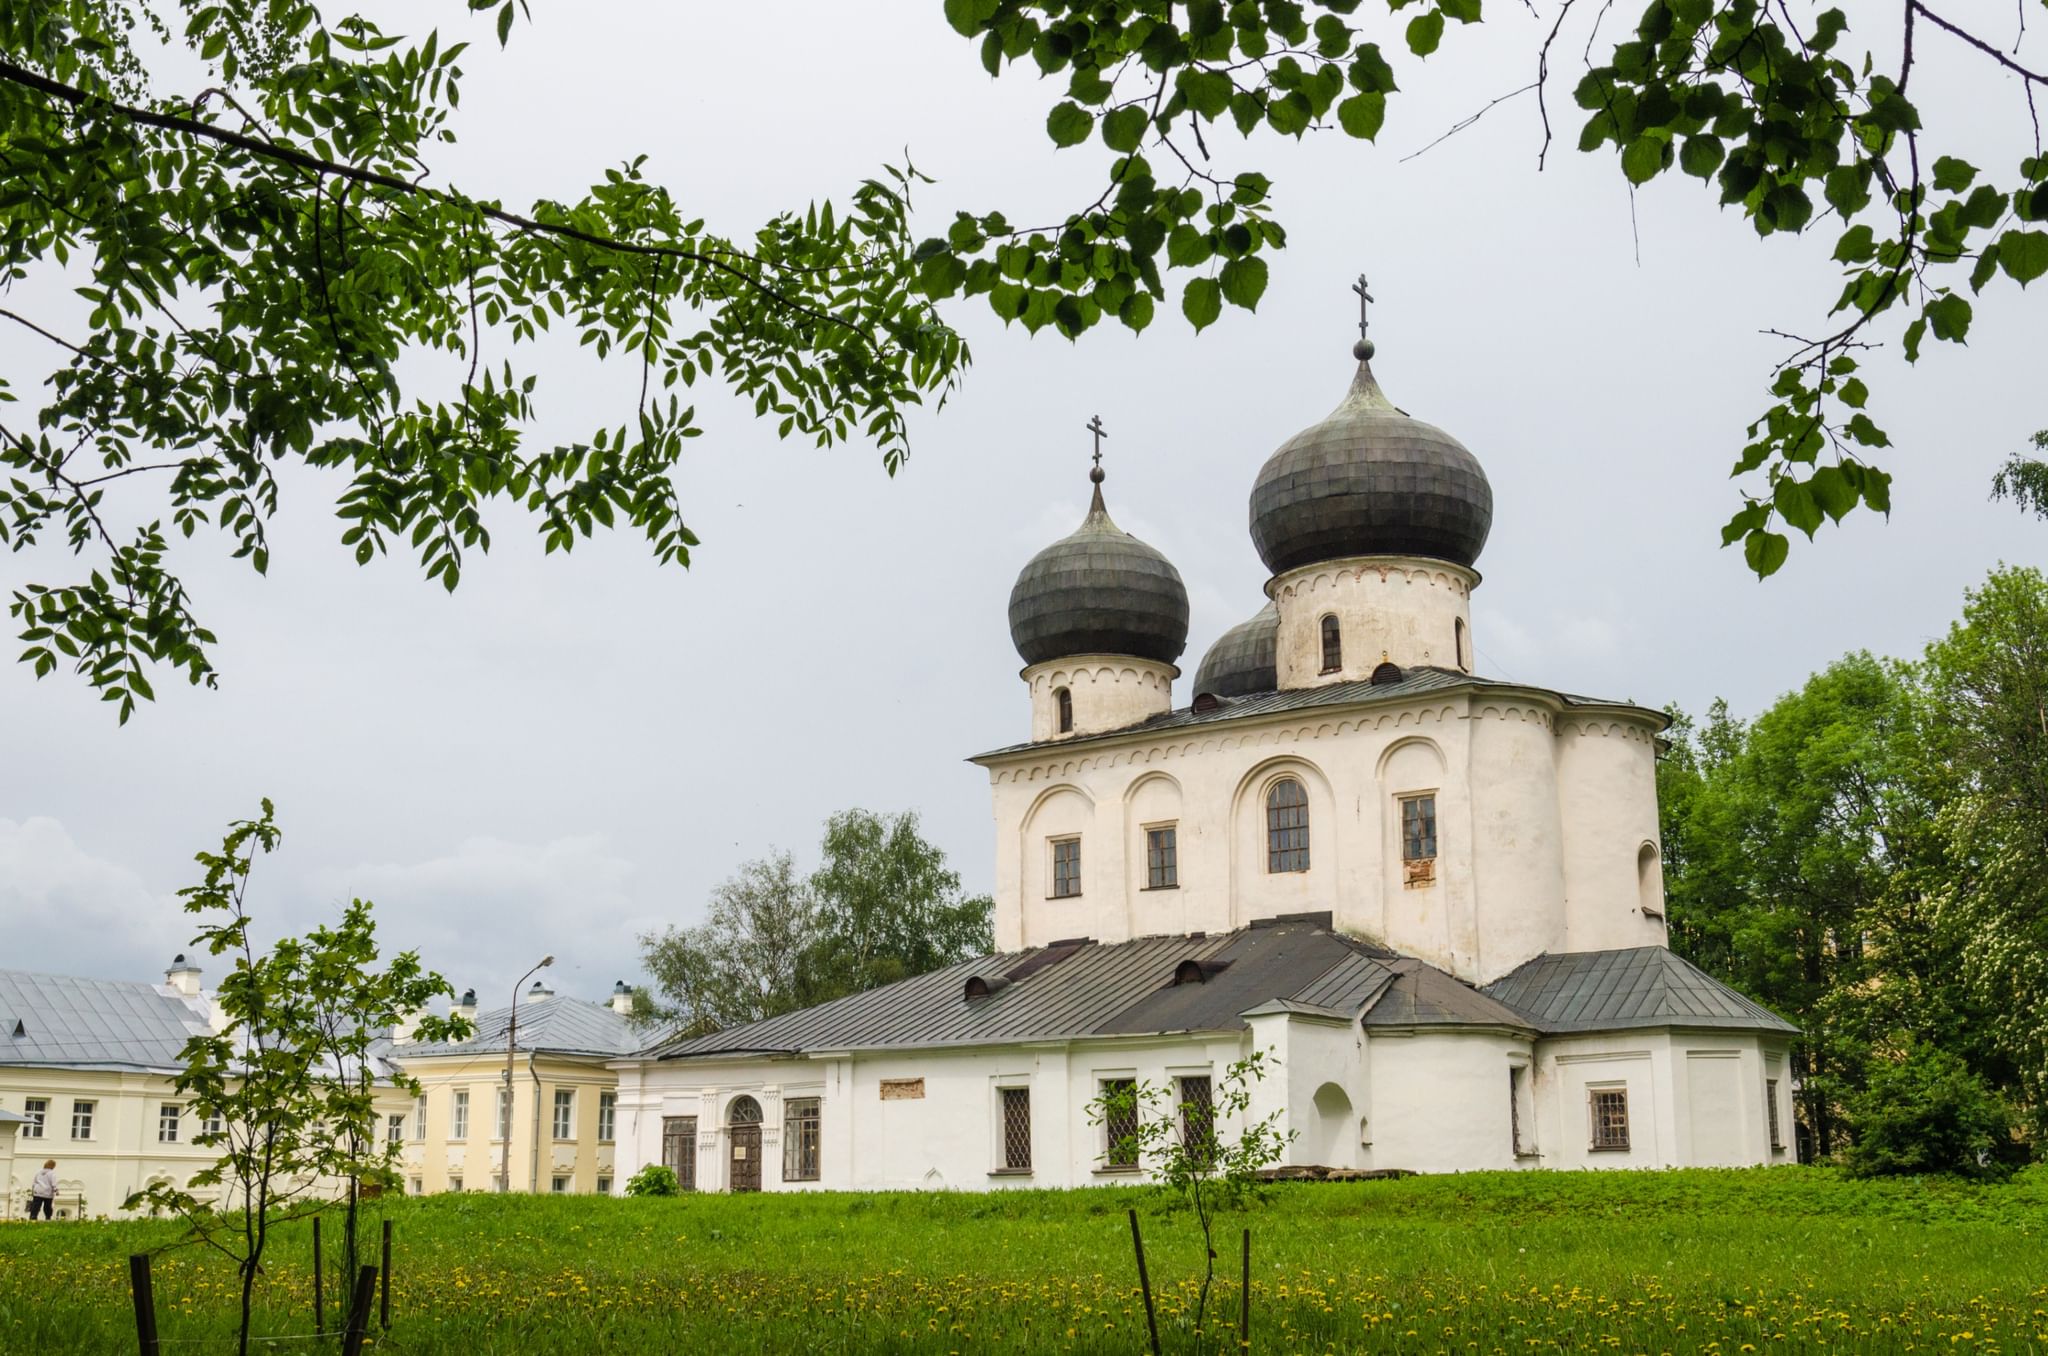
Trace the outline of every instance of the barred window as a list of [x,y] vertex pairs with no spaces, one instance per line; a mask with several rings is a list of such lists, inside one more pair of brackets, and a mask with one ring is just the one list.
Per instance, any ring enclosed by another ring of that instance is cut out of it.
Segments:
[[1001,1170],[1012,1172],[1028,1172],[1032,1167],[1030,1093],[1028,1087],[1007,1087],[999,1090],[1001,1121]]
[[784,1152],[783,1181],[820,1181],[820,1142],[821,1100],[815,1097],[789,1099],[784,1104]]
[[560,1140],[574,1139],[574,1090],[557,1089],[553,1095],[553,1138]]
[[697,1130],[698,1118],[694,1116],[676,1116],[663,1118],[662,1163],[674,1171],[683,1190],[695,1190],[697,1183]]
[[1629,1134],[1627,1092],[1625,1088],[1597,1088],[1590,1090],[1591,1136],[1591,1149],[1597,1151],[1625,1151],[1630,1147]]
[[1081,895],[1081,844],[1078,837],[1053,841],[1052,846],[1053,861],[1052,886],[1052,898],[1072,897]]
[[1292,778],[1284,778],[1271,785],[1267,797],[1269,873],[1301,872],[1309,869],[1309,825],[1307,796],[1300,782]]
[[387,1142],[392,1146],[399,1146],[404,1142],[407,1117],[404,1113],[392,1113],[387,1115]]
[[176,1103],[165,1103],[160,1105],[159,1114],[158,1141],[162,1143],[179,1143],[182,1108]]
[[24,1103],[24,1112],[28,1121],[18,1129],[21,1138],[44,1139],[49,1103],[47,1098],[27,1098]]
[[71,1138],[75,1140],[90,1140],[93,1136],[93,1130],[96,1102],[91,1100],[74,1100],[71,1118]]
[[1779,1081],[1775,1078],[1766,1080],[1767,1125],[1769,1140],[1769,1146],[1773,1152],[1782,1150],[1784,1146],[1782,1137],[1778,1093]]
[[1333,613],[1321,618],[1320,629],[1323,673],[1334,672],[1342,668],[1340,623]]
[[600,1142],[613,1142],[615,1138],[617,1094],[613,1092],[601,1092],[599,1101],[597,1137]]
[[1178,1079],[1181,1143],[1188,1154],[1198,1161],[1206,1163],[1214,1156],[1215,1147],[1213,1091],[1211,1078],[1206,1075],[1182,1077]]
[[1147,870],[1147,889],[1177,888],[1177,829],[1170,825],[1146,830]]
[[1100,1081],[1100,1090],[1104,1105],[1104,1165],[1111,1169],[1132,1169],[1138,1166],[1138,1152],[1139,1110],[1136,1097],[1136,1084],[1133,1078],[1113,1078]]
[[1060,733],[1072,732],[1074,728],[1073,704],[1070,689],[1061,686],[1055,693],[1057,707],[1058,729]]
[[[449,1138],[455,1140],[463,1140],[468,1138],[470,1092],[464,1088],[452,1091]],[[459,1184],[452,1189],[460,1189]]]
[[1433,794],[1404,797],[1401,801],[1402,829],[1402,853],[1404,861],[1416,861],[1436,858],[1438,849],[1436,808]]

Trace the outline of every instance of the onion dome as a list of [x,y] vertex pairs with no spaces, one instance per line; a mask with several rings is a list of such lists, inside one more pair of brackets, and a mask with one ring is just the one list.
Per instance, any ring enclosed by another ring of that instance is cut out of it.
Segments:
[[1279,618],[1277,604],[1270,602],[1253,617],[1225,631],[1210,648],[1197,669],[1193,691],[1229,697],[1276,691],[1278,687],[1276,653]]
[[1288,439],[1261,468],[1250,499],[1250,524],[1254,545],[1275,575],[1316,562],[1359,556],[1400,555],[1447,560],[1466,567],[1474,565],[1488,537],[1492,515],[1491,488],[1477,459],[1451,435],[1396,408],[1381,390],[1370,368],[1371,345],[1361,340],[1357,372],[1347,396],[1327,418]]
[[1090,511],[1076,532],[1037,553],[1020,572],[1010,596],[1008,616],[1013,642],[1027,665],[1084,654],[1130,655],[1172,665],[1185,649],[1189,613],[1187,593],[1178,571],[1161,553],[1116,527],[1106,511],[1101,486],[1104,473],[1098,465],[1089,474],[1095,485]]

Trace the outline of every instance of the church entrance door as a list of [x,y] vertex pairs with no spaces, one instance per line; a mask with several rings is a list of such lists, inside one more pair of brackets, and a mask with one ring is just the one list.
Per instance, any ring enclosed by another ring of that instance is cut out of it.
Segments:
[[732,1192],[756,1192],[762,1189],[761,1145],[762,1110],[753,1097],[743,1096],[736,1099],[728,1110],[729,1163],[728,1185]]

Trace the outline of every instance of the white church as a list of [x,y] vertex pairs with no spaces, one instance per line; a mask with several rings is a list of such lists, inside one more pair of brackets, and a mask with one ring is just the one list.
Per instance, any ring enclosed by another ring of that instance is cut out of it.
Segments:
[[1172,697],[1189,626],[1186,590],[1172,563],[1111,521],[1100,466],[1082,525],[1024,565],[1008,607],[1030,705],[1030,739],[974,758],[990,774],[996,830],[995,955],[803,1011],[658,1046],[620,1064],[618,1172],[666,1162],[692,1190],[1063,1187],[1143,1177],[1089,1104],[1126,1080],[1165,1086],[1180,1107],[1207,1105],[1229,1066],[1258,1050],[1267,1066],[1248,1114],[1292,1133],[1287,1164],[1336,1172],[1769,1164],[1791,1160],[1790,1025],[1671,953],[1664,919],[1655,772],[1662,713],[1477,674],[1469,602],[1492,519],[1492,491],[1478,460],[1451,435],[1398,409],[1375,382],[1364,338],[1349,391],[1331,414],[1285,441],[1261,468],[1250,494],[1250,534],[1270,573],[1265,607],[1218,639],[1197,668],[1187,705]]

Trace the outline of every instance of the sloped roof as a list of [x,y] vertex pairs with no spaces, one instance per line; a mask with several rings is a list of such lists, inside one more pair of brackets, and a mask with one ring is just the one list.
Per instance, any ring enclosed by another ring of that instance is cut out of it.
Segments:
[[1218,697],[1213,707],[1198,710],[1191,706],[1158,715],[1128,727],[1086,735],[1008,745],[974,756],[973,763],[1017,753],[1086,744],[1108,739],[1219,724],[1247,718],[1325,707],[1378,704],[1461,690],[1498,690],[1547,693],[1569,707],[1631,708],[1663,725],[1668,722],[1664,713],[1625,702],[1583,696],[1432,666],[1416,666],[1406,669],[1399,681],[1378,684],[1365,680],[1233,697]]
[[[559,994],[522,1002],[517,1007],[516,1043],[519,1050],[556,1054],[614,1056],[633,1053],[643,1045],[645,1033],[609,1006]],[[472,1019],[475,1029],[470,1039],[459,1042],[422,1042],[394,1045],[389,1055],[401,1063],[413,1059],[496,1053],[505,1054],[513,1007],[506,1007],[480,1013]]]
[[1544,1032],[1567,1033],[1659,1026],[1726,1027],[1796,1034],[1798,1028],[1661,946],[1618,950],[1540,955],[1485,988],[1486,994],[1530,1016]]
[[0,969],[0,1065],[173,1072],[181,1067],[180,1053],[188,1038],[210,1030],[205,1011],[195,1002],[146,982],[91,979]]
[[1364,1016],[1366,1027],[1399,1028],[1441,1026],[1489,1026],[1536,1030],[1539,1025],[1528,1016],[1425,962],[1405,957],[1395,963],[1395,974],[1385,990]]

